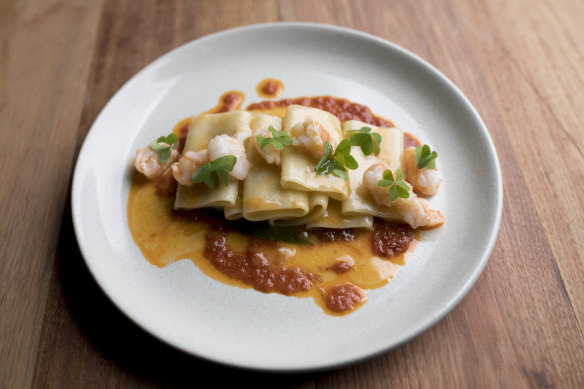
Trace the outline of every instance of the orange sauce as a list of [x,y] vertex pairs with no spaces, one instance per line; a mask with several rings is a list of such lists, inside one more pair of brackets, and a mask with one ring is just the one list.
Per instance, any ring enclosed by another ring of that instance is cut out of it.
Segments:
[[[215,268],[204,255],[207,233],[212,230],[208,223],[200,220],[195,221],[186,216],[173,212],[174,199],[170,197],[164,198],[156,195],[156,182],[147,180],[140,174],[136,172],[133,177],[128,202],[127,215],[131,233],[135,242],[146,259],[153,265],[161,268],[183,259],[189,259],[208,276],[222,283],[243,288],[251,288],[248,284],[229,277]],[[389,259],[385,259],[375,256],[372,251],[368,231],[359,231],[355,240],[351,242],[323,243],[312,245],[303,245],[288,243],[279,243],[280,260],[283,266],[290,268],[299,267],[304,272],[309,272],[319,276],[321,280],[308,291],[293,294],[297,297],[311,297],[326,313],[340,315],[327,309],[321,292],[334,285],[350,282],[366,290],[380,287],[388,283],[412,254],[416,244],[414,240],[406,253]],[[230,232],[227,239],[229,246],[237,252],[245,252],[245,248],[249,241],[248,237],[238,232]],[[339,275],[334,266],[339,263],[339,258],[355,264],[347,271]]]
[[241,92],[236,90],[232,90],[222,94],[217,105],[204,113],[221,113],[228,112],[241,109],[241,106],[246,96]]
[[[243,288],[251,288],[250,283],[230,277],[220,270],[205,256],[208,243],[208,235],[217,228],[205,219],[198,218],[195,213],[173,211],[175,184],[170,171],[156,181],[149,181],[137,172],[133,176],[128,201],[127,214],[130,231],[136,244],[146,259],[153,265],[161,268],[180,260],[190,260],[208,276],[222,283]],[[271,252],[278,266],[288,269],[300,269],[303,274],[309,274],[312,284],[308,290],[294,292],[293,297],[311,297],[328,314],[341,316],[353,311],[366,301],[359,303],[351,310],[336,313],[326,305],[327,291],[333,290],[342,284],[350,283],[365,290],[378,288],[388,283],[411,256],[420,236],[418,230],[405,253],[389,258],[382,258],[374,254],[371,241],[372,231],[356,230],[352,241],[336,240],[332,242],[322,241],[308,245],[279,242]],[[217,106],[205,113],[225,112],[240,109],[243,98],[242,92],[231,91],[222,95]],[[238,231],[228,231],[224,243],[235,253],[245,253],[252,239]],[[175,125],[173,131],[181,140],[181,151],[192,118],[185,118]],[[285,106],[264,107],[255,105],[247,108],[251,110],[283,116]]]
[[266,78],[259,83],[256,87],[257,94],[262,97],[267,98],[275,98],[281,95],[284,90],[284,84],[279,80],[271,78]]

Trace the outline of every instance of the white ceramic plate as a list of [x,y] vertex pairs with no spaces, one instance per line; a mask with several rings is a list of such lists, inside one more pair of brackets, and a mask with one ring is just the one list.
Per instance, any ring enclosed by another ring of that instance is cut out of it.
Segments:
[[[213,361],[248,368],[288,371],[311,370],[342,365],[383,352],[420,334],[448,313],[470,289],[488,260],[498,232],[502,206],[502,179],[495,149],[483,122],[467,99],[448,79],[420,58],[384,40],[352,30],[315,24],[283,23],[250,26],[221,32],[193,41],[161,57],[133,77],[109,102],[92,126],[80,153],[73,181],[72,210],[78,242],[89,269],[106,294],[130,318],[154,336],[182,350]],[[370,292],[367,304],[344,318],[325,315],[312,299],[300,299],[226,286],[203,275],[193,263],[185,259],[160,270],[145,260],[133,241],[127,225],[126,208],[134,151],[167,131],[179,120],[213,107],[222,93],[236,88],[247,95],[244,106],[260,99],[255,92],[255,85],[268,76],[282,80],[286,88],[283,97],[335,95],[370,106],[374,112],[388,118],[433,146],[440,154],[438,161],[444,180],[438,195],[431,200],[445,213],[446,225],[426,233],[413,258],[389,285]]]

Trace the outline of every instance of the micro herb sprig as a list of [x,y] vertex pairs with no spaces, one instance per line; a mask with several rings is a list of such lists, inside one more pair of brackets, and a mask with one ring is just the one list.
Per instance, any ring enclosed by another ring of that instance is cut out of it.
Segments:
[[436,167],[435,160],[438,155],[436,151],[431,151],[430,147],[426,144],[415,148],[415,157],[416,165],[418,169],[435,169]]
[[395,180],[391,171],[392,170],[385,170],[383,173],[383,180],[378,181],[378,185],[382,187],[389,187],[388,195],[391,201],[395,201],[399,198],[409,198],[409,188],[407,184],[403,181],[403,176],[401,170],[397,168],[395,178]]
[[358,130],[352,130],[348,132],[352,134],[349,138],[352,146],[360,146],[362,151],[366,155],[371,155],[374,151],[377,156],[380,152],[380,145],[382,138],[380,134],[375,132],[371,132],[371,127],[363,127]]
[[325,152],[323,156],[317,164],[314,170],[318,175],[327,175],[332,173],[341,178],[348,181],[348,174],[347,169],[355,170],[359,166],[356,160],[350,155],[351,145],[350,141],[348,139],[344,139],[339,143],[333,155],[333,149],[331,144],[327,140],[325,143]]
[[165,137],[163,136],[158,138],[156,142],[151,142],[150,147],[158,154],[159,162],[166,163],[170,159],[171,153],[178,145],[178,136],[172,133]]
[[219,185],[220,180],[224,186],[228,186],[229,176],[229,172],[231,172],[237,160],[236,156],[230,155],[226,155],[199,167],[192,175],[192,183],[198,183],[203,182],[212,189],[216,189]]
[[265,138],[259,135],[257,137],[257,141],[260,146],[262,150],[267,147],[271,143],[272,143],[274,150],[282,150],[284,146],[292,145],[294,139],[287,132],[283,131],[278,131],[273,127],[269,125],[269,130],[272,134],[273,137],[269,138]]

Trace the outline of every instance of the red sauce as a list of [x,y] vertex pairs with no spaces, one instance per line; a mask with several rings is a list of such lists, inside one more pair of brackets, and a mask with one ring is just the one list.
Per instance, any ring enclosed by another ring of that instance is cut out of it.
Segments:
[[292,99],[291,98],[275,101],[263,101],[249,105],[245,110],[254,110],[269,109],[279,107],[285,107],[294,104],[312,107],[327,111],[338,117],[340,121],[357,120],[380,127],[395,127],[391,121],[375,115],[372,112],[367,106],[352,102],[346,99],[329,96],[317,96],[315,97],[303,97]]
[[332,311],[338,313],[342,313],[350,311],[356,308],[357,305],[365,300],[365,293],[358,287],[350,283],[341,284],[332,286],[327,289],[323,296],[326,306]]
[[355,231],[352,229],[337,229],[321,228],[323,229],[318,229],[313,232],[319,241],[332,243],[333,242],[349,242],[355,240]]
[[226,232],[213,232],[206,235],[206,247],[203,255],[212,262],[214,267],[231,278],[239,280],[251,285],[256,289],[265,293],[274,292],[289,295],[309,290],[313,285],[312,281],[316,277],[312,274],[305,274],[297,267],[289,269],[281,265],[277,257],[277,251],[278,243],[255,239],[251,240],[245,253],[239,253],[232,250],[226,243]]
[[349,271],[353,266],[353,265],[347,262],[341,261],[334,264],[334,265],[329,268],[337,274],[343,274]]
[[171,169],[168,169],[165,173],[156,180],[155,187],[156,193],[159,197],[166,198],[174,198],[178,187],[178,182],[175,180]]
[[372,251],[377,255],[381,257],[390,258],[405,253],[409,247],[414,237],[414,230],[407,224],[401,224],[389,222],[382,219],[376,219],[371,236],[371,243]]
[[404,132],[404,149],[406,149],[409,147],[416,147],[421,146],[421,143],[418,138],[417,138],[408,132]]
[[256,90],[258,94],[263,97],[269,98],[273,98],[277,97],[282,93],[284,89],[284,85],[280,80],[269,78],[263,80],[257,85]]
[[205,113],[223,113],[241,109],[241,105],[243,102],[245,97],[243,93],[239,91],[233,91],[225,92],[220,98],[218,105]]

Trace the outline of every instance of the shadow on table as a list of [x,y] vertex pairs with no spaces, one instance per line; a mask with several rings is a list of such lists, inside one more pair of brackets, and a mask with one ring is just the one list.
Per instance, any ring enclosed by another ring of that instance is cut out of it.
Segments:
[[[65,212],[61,229],[56,264],[57,273],[53,288],[62,288],[60,292],[50,294],[59,301],[49,301],[48,309],[53,311],[54,323],[44,323],[53,334],[44,334],[50,337],[58,337],[44,344],[61,344],[62,340],[70,345],[59,346],[69,349],[59,351],[76,355],[72,362],[81,366],[70,366],[66,363],[51,363],[50,369],[59,369],[57,365],[65,365],[62,369],[76,369],[78,374],[83,375],[86,369],[102,368],[103,365],[111,365],[102,374],[104,378],[113,379],[112,375],[132,375],[139,381],[147,381],[165,386],[190,386],[208,381],[214,385],[230,384],[243,385],[250,383],[257,387],[280,387],[301,385],[309,381],[316,379],[326,373],[298,374],[279,374],[244,370],[221,365],[188,355],[159,341],[144,331],[127,318],[108,298],[102,291],[90,273],[82,257],[75,237],[71,219],[71,210]],[[96,348],[106,361],[100,360],[100,356],[88,345],[87,341]],[[63,320],[68,311],[73,316],[73,320]],[[81,331],[76,331],[74,327],[76,323]],[[45,352],[53,353],[49,346]],[[62,373],[70,376],[72,371]],[[127,376],[118,381],[127,381]]]

